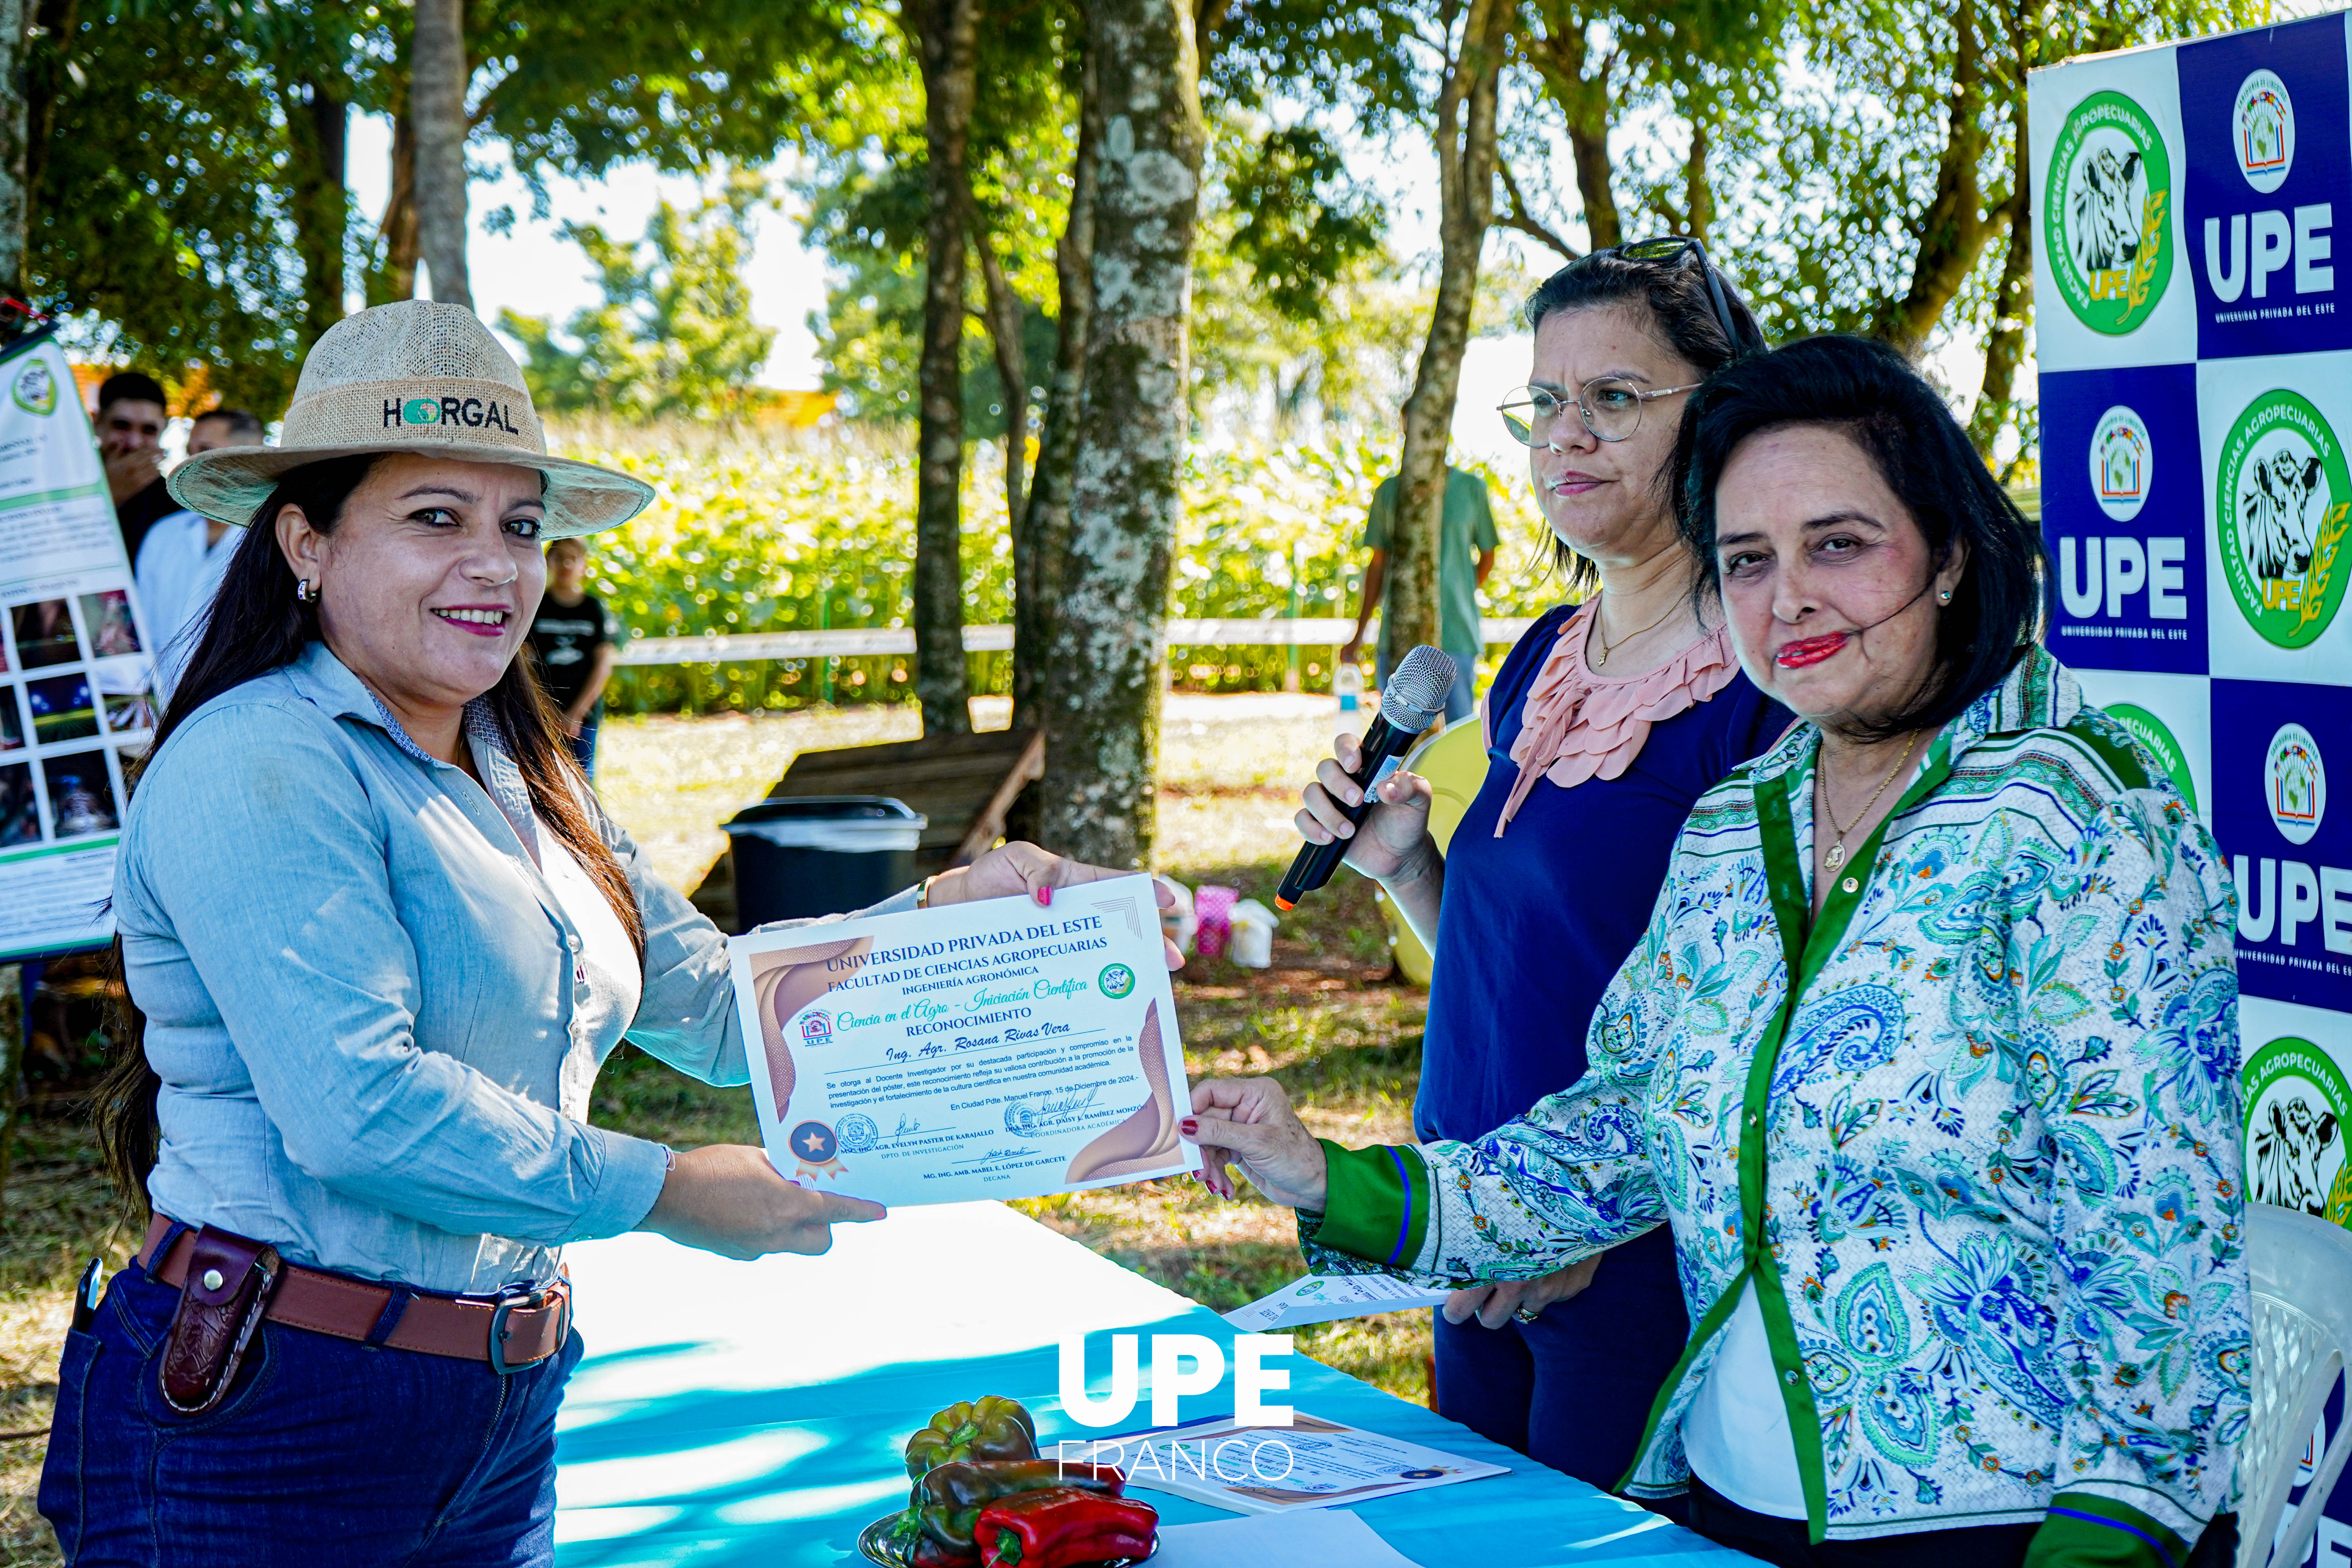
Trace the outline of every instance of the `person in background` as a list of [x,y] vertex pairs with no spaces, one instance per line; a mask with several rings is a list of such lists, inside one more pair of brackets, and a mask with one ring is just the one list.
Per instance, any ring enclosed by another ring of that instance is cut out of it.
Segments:
[[[1524,314],[1535,339],[1528,385],[1499,408],[1507,432],[1528,448],[1529,475],[1571,603],[1546,613],[1505,658],[1483,700],[1488,769],[1444,853],[1429,834],[1430,782],[1398,773],[1356,829],[1339,811],[1363,798],[1348,776],[1360,756],[1346,736],[1307,788],[1297,826],[1314,843],[1348,838],[1347,864],[1380,882],[1435,956],[1413,1124],[1421,1141],[1477,1138],[1583,1076],[1585,1025],[1614,971],[1639,937],[1690,806],[1733,767],[1765,748],[1791,721],[1739,671],[1720,614],[1693,606],[1688,587],[1697,565],[1677,533],[1665,480],[1684,396],[1763,339],[1741,298],[1692,240],[1661,240],[1597,253],[1563,268],[1537,289]],[[1447,1418],[1597,1487],[1612,1487],[1633,1459],[1649,1405],[1687,1337],[1671,1239],[1661,1229],[1540,1278],[1457,1289],[1434,1322],[1435,1408]]]
[[[154,650],[158,693],[167,697],[184,670],[234,548],[230,525],[184,509],[163,515],[149,528],[134,559],[136,585],[151,646]],[[190,458],[217,448],[264,446],[264,428],[257,415],[240,408],[219,408],[195,417],[185,447]]]
[[[1475,593],[1488,578],[1496,561],[1498,540],[1485,479],[1449,465],[1443,507],[1438,585],[1441,612],[1440,646],[1462,666],[1463,675],[1446,697],[1445,719],[1449,723],[1468,716],[1474,702],[1475,675],[1483,643]],[[1402,651],[1392,647],[1386,596],[1389,549],[1400,489],[1400,476],[1391,475],[1376,489],[1362,544],[1370,552],[1353,633],[1338,656],[1343,665],[1359,659],[1366,628],[1375,605],[1383,610],[1375,666],[1375,687],[1385,689],[1388,674]]]
[[162,473],[162,438],[169,420],[164,390],[155,379],[134,370],[110,376],[100,386],[93,420],[110,495],[124,542],[127,559],[135,563],[147,531],[161,519],[182,509],[167,491]]
[[541,682],[558,709],[573,754],[584,773],[593,780],[602,697],[616,660],[621,625],[585,587],[587,551],[580,538],[564,538],[547,546],[547,588],[528,637],[538,661]]

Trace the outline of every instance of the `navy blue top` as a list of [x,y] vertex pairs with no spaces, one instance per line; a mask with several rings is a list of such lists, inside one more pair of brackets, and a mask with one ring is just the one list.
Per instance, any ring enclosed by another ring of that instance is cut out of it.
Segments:
[[1475,1140],[1576,1081],[1586,1071],[1586,1034],[1592,1010],[1648,922],[1680,829],[1698,796],[1738,764],[1766,749],[1793,720],[1740,673],[1710,700],[1653,725],[1636,759],[1618,779],[1591,778],[1570,790],[1539,779],[1499,840],[1493,831],[1519,771],[1509,758],[1526,698],[1574,606],[1560,606],[1540,618],[1507,656],[1488,694],[1492,727],[1488,774],[1449,844],[1415,1119],[1419,1139]]

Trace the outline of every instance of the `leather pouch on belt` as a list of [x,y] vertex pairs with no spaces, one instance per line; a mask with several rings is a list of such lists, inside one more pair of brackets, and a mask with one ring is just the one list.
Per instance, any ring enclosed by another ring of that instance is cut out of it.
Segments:
[[268,1245],[208,1226],[197,1233],[188,1258],[181,1298],[168,1334],[160,1366],[161,1389],[170,1407],[184,1415],[200,1415],[216,1406],[230,1389],[252,1337],[262,1321],[281,1268],[278,1255]]

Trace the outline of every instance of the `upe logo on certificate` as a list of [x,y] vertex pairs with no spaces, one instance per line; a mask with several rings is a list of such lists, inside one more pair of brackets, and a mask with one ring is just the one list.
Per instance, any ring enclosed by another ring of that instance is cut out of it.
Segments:
[[737,997],[763,1140],[780,1171],[803,1184],[894,1205],[1034,1196],[1197,1171],[1198,1153],[1175,1130],[1191,1107],[1151,879],[1138,875],[1059,889],[1051,908],[1011,898],[753,933],[730,941]]

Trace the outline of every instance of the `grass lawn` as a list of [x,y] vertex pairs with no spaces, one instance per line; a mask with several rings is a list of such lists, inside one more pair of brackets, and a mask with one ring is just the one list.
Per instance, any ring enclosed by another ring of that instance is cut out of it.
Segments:
[[[1175,987],[1191,1075],[1274,1075],[1287,1085],[1317,1132],[1358,1142],[1408,1138],[1426,998],[1384,980],[1389,956],[1369,885],[1347,872],[1284,921],[1269,971],[1193,959]],[[103,1177],[77,1100],[37,1100],[21,1135],[0,1238],[0,1568],[58,1562],[54,1540],[32,1509],[43,1442],[8,1435],[46,1429],[73,1279],[93,1253],[118,1267],[137,1239]],[[1159,868],[1190,884],[1223,883],[1268,904],[1297,843],[1288,823],[1297,786],[1327,748],[1333,725],[1327,699],[1171,697],[1163,734]],[[918,728],[909,710],[865,709],[782,716],[614,719],[604,729],[600,788],[665,878],[690,888],[724,846],[716,825],[764,790],[799,751],[912,738]],[[1014,1205],[1097,1250],[1219,1310],[1271,1290],[1301,1271],[1290,1214],[1255,1199],[1228,1205],[1190,1181],[1143,1184]],[[593,1105],[598,1122],[679,1144],[758,1141],[749,1090],[709,1089],[625,1046],[604,1068]],[[1297,1331],[1302,1352],[1408,1398],[1427,1401],[1428,1315],[1415,1311]],[[982,700],[976,715],[982,728],[1003,724],[1003,703]]]

